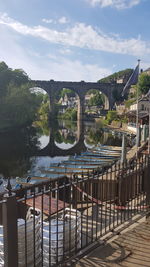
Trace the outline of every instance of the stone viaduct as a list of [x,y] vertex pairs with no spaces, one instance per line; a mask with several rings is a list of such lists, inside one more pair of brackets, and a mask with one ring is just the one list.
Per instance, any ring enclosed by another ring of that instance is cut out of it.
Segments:
[[87,82],[82,81],[80,82],[74,82],[56,81],[52,80],[48,81],[36,80],[34,80],[30,82],[34,84],[34,87],[37,87],[41,88],[47,92],[49,96],[50,100],[50,116],[52,119],[55,111],[55,96],[59,94],[60,91],[64,88],[70,89],[74,91],[78,96],[78,120],[82,120],[83,118],[84,112],[84,108],[85,96],[90,89],[95,89],[99,91],[104,94],[105,98],[105,110],[108,110],[113,108],[115,101],[113,95],[113,91],[116,90],[121,94],[122,90],[123,90],[124,84],[111,83],[107,83]]

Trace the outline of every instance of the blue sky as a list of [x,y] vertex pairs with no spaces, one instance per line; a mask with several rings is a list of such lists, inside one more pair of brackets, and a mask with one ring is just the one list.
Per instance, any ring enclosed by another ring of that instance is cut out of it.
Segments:
[[137,64],[137,59],[141,59],[141,68],[145,69],[150,67],[150,36],[149,32],[150,26],[150,0],[28,0],[0,0],[0,61],[5,61],[9,67],[16,68],[22,68],[28,74],[31,79],[48,80],[52,79],[56,80],[87,81],[95,81],[117,71],[127,68],[134,68]]

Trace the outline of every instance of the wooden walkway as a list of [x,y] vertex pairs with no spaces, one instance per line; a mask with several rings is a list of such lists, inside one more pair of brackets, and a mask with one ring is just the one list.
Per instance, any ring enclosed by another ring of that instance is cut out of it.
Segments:
[[119,237],[116,238],[110,242],[105,243],[105,244],[100,246],[94,250],[88,255],[80,260],[73,266],[80,267],[150,267],[150,219],[148,219],[140,223],[136,223],[134,226],[130,227],[128,231],[120,233]]

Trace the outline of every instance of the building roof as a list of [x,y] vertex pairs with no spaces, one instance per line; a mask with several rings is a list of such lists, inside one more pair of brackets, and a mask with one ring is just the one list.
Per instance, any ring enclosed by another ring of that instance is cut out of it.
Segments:
[[142,96],[144,97],[139,98],[139,102],[142,101],[149,101],[149,97],[146,95]]
[[150,71],[150,67],[144,71],[145,72]]
[[[138,114],[139,119],[142,119],[149,116],[149,113],[146,111],[139,111]],[[131,110],[127,112],[127,115],[130,117],[136,117],[137,115],[137,111],[135,110]]]

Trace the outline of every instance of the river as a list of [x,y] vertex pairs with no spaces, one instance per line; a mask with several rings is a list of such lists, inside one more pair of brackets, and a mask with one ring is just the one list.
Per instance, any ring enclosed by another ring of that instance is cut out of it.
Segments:
[[0,175],[1,179],[7,179],[9,176],[11,179],[18,177],[26,177],[29,173],[33,173],[41,167],[47,167],[53,163],[60,162],[65,159],[67,159],[71,155],[80,154],[81,151],[84,151],[93,146],[98,144],[115,145],[121,146],[122,139],[121,134],[115,134],[105,129],[98,124],[94,122],[85,122],[81,123],[66,121],[58,121],[58,122],[49,124],[49,126],[47,122],[42,122],[36,123],[36,126],[32,127],[28,127],[24,129],[19,130],[19,129],[14,130],[8,133],[0,133]]

